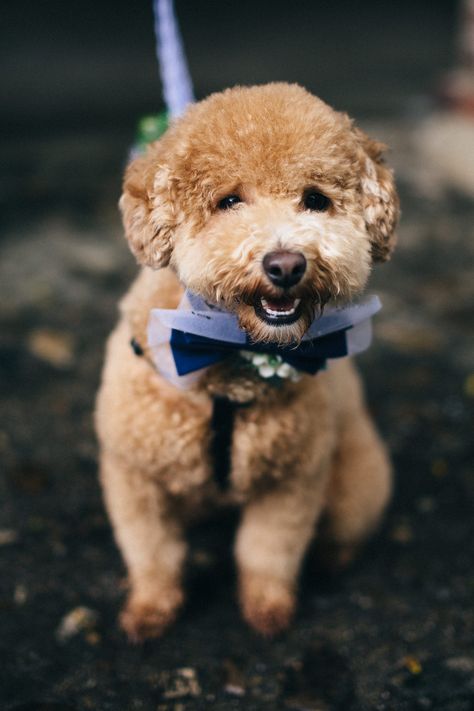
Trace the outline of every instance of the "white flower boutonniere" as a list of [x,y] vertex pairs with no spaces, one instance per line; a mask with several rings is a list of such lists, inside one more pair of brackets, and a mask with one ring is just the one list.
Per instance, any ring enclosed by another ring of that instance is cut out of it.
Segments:
[[259,375],[263,378],[267,379],[274,378],[288,379],[296,383],[301,378],[301,374],[294,367],[283,361],[282,357],[278,355],[266,354],[247,351],[240,351],[241,357],[257,370]]

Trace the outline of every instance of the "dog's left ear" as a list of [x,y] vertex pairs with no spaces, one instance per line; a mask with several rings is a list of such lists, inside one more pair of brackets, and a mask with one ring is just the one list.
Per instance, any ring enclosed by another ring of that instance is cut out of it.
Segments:
[[396,243],[395,230],[399,216],[399,202],[392,171],[384,165],[383,156],[385,145],[370,138],[361,130],[354,128],[354,132],[359,143],[360,151],[361,188],[365,221],[367,230],[371,239],[373,261],[388,261]]

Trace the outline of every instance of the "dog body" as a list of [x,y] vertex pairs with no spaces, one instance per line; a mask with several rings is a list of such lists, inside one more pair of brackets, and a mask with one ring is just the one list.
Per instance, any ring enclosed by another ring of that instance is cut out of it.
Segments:
[[[186,553],[185,530],[188,521],[213,506],[231,504],[243,507],[235,548],[243,615],[254,628],[267,635],[286,628],[294,611],[297,580],[302,558],[320,523],[336,564],[347,563],[358,546],[376,526],[390,496],[390,468],[386,453],[365,409],[359,381],[349,358],[333,362],[317,375],[282,381],[278,387],[255,372],[237,355],[207,369],[190,390],[180,390],[163,378],[148,361],[145,332],[151,308],[177,308],[185,288],[237,315],[241,327],[255,343],[298,343],[324,303],[345,303],[364,290],[373,260],[385,260],[392,249],[398,204],[391,173],[381,162],[382,146],[355,129],[349,119],[295,85],[277,84],[228,90],[195,105],[127,169],[121,206],[130,247],[144,268],[121,304],[121,320],[110,338],[96,415],[101,451],[101,476],[106,504],[129,573],[130,595],[120,620],[132,640],[160,634],[175,617],[183,601],[181,577]],[[217,395],[246,406],[237,408],[232,435],[229,484],[224,492],[214,479],[211,452],[213,398]],[[138,357],[129,346],[132,338],[145,346],[145,357]]]

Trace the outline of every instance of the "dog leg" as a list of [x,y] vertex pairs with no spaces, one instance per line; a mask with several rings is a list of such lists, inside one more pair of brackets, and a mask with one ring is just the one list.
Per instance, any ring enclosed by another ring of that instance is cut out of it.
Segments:
[[292,482],[291,489],[274,489],[246,506],[236,542],[236,555],[239,571],[240,602],[244,618],[255,629],[263,635],[271,636],[283,630],[289,625],[295,609],[297,579],[302,559],[314,531],[315,523],[322,507],[326,479],[323,475],[317,480]]
[[390,498],[391,490],[391,469],[388,455],[371,420],[362,406],[352,417],[346,419],[343,425],[329,481],[324,534],[327,546],[323,556],[329,567],[336,570],[344,567],[351,562],[360,546],[376,527]]
[[127,602],[120,618],[121,625],[131,641],[137,642],[149,637],[158,637],[169,624],[173,622],[184,599],[181,584],[181,573],[186,551],[179,522],[170,512],[163,494],[154,482],[129,469],[105,452],[102,456],[101,476],[106,506],[113,525],[115,537],[128,569],[130,590]]

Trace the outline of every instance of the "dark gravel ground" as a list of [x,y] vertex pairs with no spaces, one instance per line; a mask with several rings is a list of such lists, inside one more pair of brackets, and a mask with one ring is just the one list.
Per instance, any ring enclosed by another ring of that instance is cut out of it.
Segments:
[[0,708],[10,711],[88,710],[305,709],[312,711],[474,711],[474,481],[473,464],[474,348],[472,310],[474,303],[474,201],[445,189],[438,177],[425,169],[417,145],[424,117],[386,112],[386,104],[379,117],[373,110],[363,126],[392,145],[403,207],[399,249],[391,263],[377,268],[371,286],[383,299],[384,309],[376,320],[374,346],[359,359],[371,407],[392,452],[396,473],[396,494],[383,526],[352,569],[340,577],[330,577],[320,569],[314,552],[308,556],[302,581],[300,609],[291,631],[274,641],[259,640],[241,621],[235,599],[235,581],[230,549],[237,519],[230,517],[207,522],[193,531],[188,576],[189,601],[180,620],[163,639],[137,647],[129,646],[115,622],[124,594],[124,572],[103,508],[96,473],[96,447],[91,418],[105,339],[116,318],[116,303],[136,271],[121,236],[116,200],[130,132],[123,122],[112,128],[15,135],[0,150],[3,225],[0,240],[0,563]]

